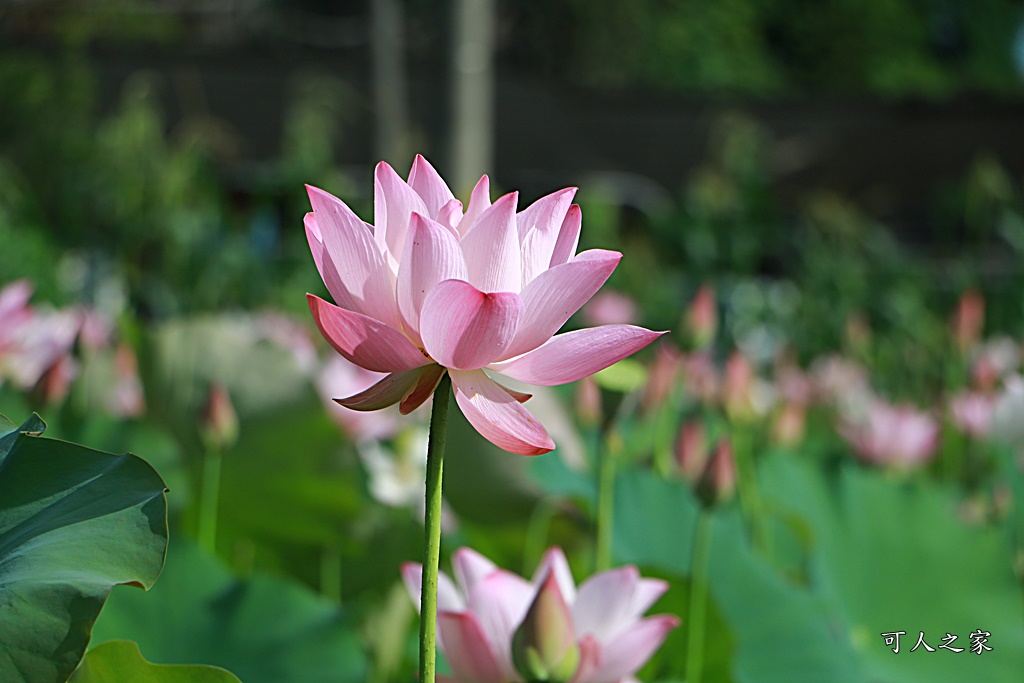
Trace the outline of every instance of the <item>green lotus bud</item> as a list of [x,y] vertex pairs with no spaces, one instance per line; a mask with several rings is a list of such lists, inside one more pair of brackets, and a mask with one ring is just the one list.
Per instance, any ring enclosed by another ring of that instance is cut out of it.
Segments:
[[575,635],[571,614],[553,573],[548,572],[522,622],[515,633],[512,642],[513,660],[518,671],[529,683],[566,683],[573,677],[579,664],[580,654]]

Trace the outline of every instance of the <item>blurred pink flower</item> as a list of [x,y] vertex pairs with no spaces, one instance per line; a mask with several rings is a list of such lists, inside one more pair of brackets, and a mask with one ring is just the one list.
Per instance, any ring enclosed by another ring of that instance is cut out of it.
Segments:
[[23,390],[35,390],[41,400],[48,402],[57,402],[66,395],[72,380],[78,373],[78,365],[70,355],[81,326],[81,315],[79,311],[69,310],[43,312],[35,311],[7,332],[3,350],[0,354],[0,376],[10,379],[14,385]]
[[580,208],[571,204],[575,187],[548,194],[517,214],[518,193],[509,193],[491,204],[487,175],[477,183],[465,210],[430,164],[417,155],[406,183],[383,161],[375,171],[375,225],[364,223],[340,200],[317,188],[307,187],[313,211],[305,216],[306,235],[318,270],[337,306],[309,293],[307,301],[320,332],[340,354],[363,369],[388,375],[364,392],[338,401],[355,410],[375,410],[398,403],[402,413],[412,412],[428,398],[446,370],[451,377],[457,403],[470,423],[486,438],[506,451],[533,456],[554,449],[554,444],[543,426],[521,405],[530,395],[507,389],[490,376],[501,375],[536,385],[559,385],[586,377],[645,347],[661,334],[630,325],[609,325],[554,335],[569,318],[598,291],[622,258],[618,252],[596,249],[576,254],[581,222]]
[[714,289],[710,284],[704,284],[699,289],[686,312],[685,319],[685,326],[689,340],[695,349],[704,349],[713,343],[718,329],[718,309]]
[[11,345],[17,329],[31,317],[31,308],[27,305],[32,293],[32,287],[27,280],[20,280],[10,283],[0,290],[0,355]]
[[621,293],[613,291],[602,291],[597,294],[583,307],[582,312],[585,321],[591,325],[631,324],[637,322],[637,305],[631,298]]
[[[669,587],[665,581],[641,578],[633,565],[595,574],[577,589],[564,554],[557,547],[547,551],[531,582],[499,568],[471,549],[461,548],[453,556],[455,582],[442,573],[438,585],[438,644],[454,672],[448,683],[508,683],[525,681],[513,662],[513,637],[542,590],[555,590],[569,611],[574,641],[579,650],[579,661],[570,683],[619,683],[628,680],[651,656],[679,621],[674,615],[641,616]],[[403,579],[413,600],[419,605],[422,566],[410,563],[403,566]]]
[[847,422],[840,427],[839,431],[854,448],[861,458],[871,463],[903,469],[908,469],[924,463],[932,457],[938,447],[939,423],[930,415],[911,406],[894,406],[877,399],[868,408],[863,418]]
[[756,375],[750,360],[741,351],[734,351],[727,360],[722,388],[722,403],[730,419],[740,421],[750,420],[767,414],[775,403],[776,395],[775,387]]
[[721,380],[718,369],[709,353],[705,352],[695,352],[682,356],[682,370],[684,386],[689,394],[703,403],[710,404],[717,400],[721,391]]
[[685,359],[676,346],[669,343],[659,343],[656,349],[655,358],[650,368],[648,380],[643,392],[642,405],[644,411],[648,412],[658,408],[669,399],[677,383],[677,379]]
[[951,397],[949,405],[950,414],[954,423],[960,430],[969,435],[978,438],[986,437],[992,424],[996,401],[995,397],[978,392],[962,392]]
[[398,425],[397,411],[390,409],[372,412],[353,411],[339,405],[332,397],[353,395],[370,387],[382,379],[384,375],[366,370],[337,355],[332,355],[323,364],[319,372],[315,373],[316,388],[324,403],[330,417],[348,434],[358,441],[390,438],[396,433]]

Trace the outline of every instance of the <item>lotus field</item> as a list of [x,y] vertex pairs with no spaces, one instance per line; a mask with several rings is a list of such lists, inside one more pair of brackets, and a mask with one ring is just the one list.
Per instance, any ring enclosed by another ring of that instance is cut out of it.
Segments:
[[[753,122],[733,116],[722,128],[751,165],[714,157],[670,209],[638,222],[593,184],[521,194],[485,175],[461,197],[423,155],[399,170],[384,162],[348,175],[279,176],[279,213],[238,206],[197,179],[201,163],[180,149],[167,149],[165,175],[180,165],[179,183],[127,178],[109,209],[121,232],[115,246],[15,238],[0,277],[0,492],[0,681],[7,683],[412,683],[801,683],[1019,683],[1024,665],[1024,267],[993,281],[972,257],[995,244],[1022,264],[1020,192],[964,191],[1003,227],[952,258],[954,277],[938,288],[923,261],[851,203],[833,194],[808,195],[798,217],[763,209]],[[245,218],[248,233],[204,229]],[[133,210],[159,216],[142,236]]]

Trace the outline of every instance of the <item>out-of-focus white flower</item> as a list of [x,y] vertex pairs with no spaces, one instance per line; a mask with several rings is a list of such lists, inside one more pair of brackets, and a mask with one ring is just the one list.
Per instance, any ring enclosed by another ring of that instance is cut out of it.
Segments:
[[1019,343],[1011,338],[1004,336],[988,340],[980,347],[974,357],[972,369],[972,378],[977,388],[983,391],[993,390],[1004,377],[1017,370],[1020,365],[1021,352]]
[[367,440],[358,445],[359,456],[369,476],[369,489],[374,498],[380,502],[393,507],[423,507],[425,499],[424,491],[426,467],[427,431],[419,426],[405,430],[396,441],[396,448],[394,452],[375,440]]
[[867,374],[863,367],[854,361],[839,355],[833,354],[814,361],[811,368],[811,376],[815,394],[819,400],[838,409],[841,414],[850,417],[863,418],[874,398]]
[[1024,377],[1015,373],[1004,380],[1003,389],[997,396],[994,403],[991,423],[989,433],[991,437],[999,441],[1024,447]]

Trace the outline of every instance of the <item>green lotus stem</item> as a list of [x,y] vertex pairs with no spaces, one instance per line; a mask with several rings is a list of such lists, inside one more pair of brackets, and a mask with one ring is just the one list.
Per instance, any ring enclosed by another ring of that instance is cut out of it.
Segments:
[[321,550],[320,575],[320,592],[326,598],[337,604],[341,604],[341,585],[342,557],[341,550],[338,544],[332,542],[325,545]]
[[696,520],[691,559],[691,589],[689,602],[687,654],[685,679],[687,683],[699,683],[702,674],[703,662],[704,633],[706,608],[710,542],[710,513],[701,506]]
[[737,485],[741,510],[746,521],[753,548],[761,552],[769,552],[766,534],[767,525],[764,516],[764,510],[756,480],[756,467],[749,434],[745,426],[739,426],[733,433],[732,437],[737,469]]
[[212,554],[216,549],[216,539],[222,460],[220,449],[214,446],[207,446],[204,451],[202,481],[200,499],[198,538],[200,546]]
[[599,449],[597,517],[596,524],[595,573],[605,571],[611,568],[611,553],[614,505],[614,490],[616,449],[613,442],[616,437],[615,432],[609,428],[600,441]]
[[421,683],[435,683],[436,655],[437,596],[441,532],[443,459],[451,382],[449,375],[445,372],[434,392],[428,440],[426,473],[425,542],[422,572],[419,679]]

